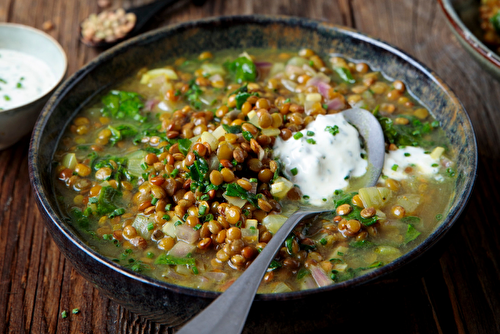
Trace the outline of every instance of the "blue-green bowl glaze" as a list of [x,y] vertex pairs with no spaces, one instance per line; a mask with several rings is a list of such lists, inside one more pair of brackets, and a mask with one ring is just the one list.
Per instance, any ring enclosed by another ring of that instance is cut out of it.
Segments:
[[282,331],[297,325],[297,321],[291,320],[304,315],[304,302],[319,303],[323,311],[314,313],[321,315],[331,311],[328,305],[345,293],[351,294],[393,275],[399,275],[407,269],[416,268],[435,254],[429,250],[443,244],[442,239],[456,222],[467,202],[476,176],[477,152],[475,136],[469,117],[454,93],[429,69],[394,47],[350,29],[312,20],[288,17],[252,16],[233,16],[212,18],[170,26],[136,37],[105,52],[78,71],[61,86],[48,102],[37,122],[32,136],[29,157],[30,179],[47,226],[61,251],[78,271],[105,295],[133,311],[156,321],[174,326],[182,323],[205,307],[218,293],[176,286],[147,277],[124,268],[97,253],[83,242],[58,207],[53,187],[55,178],[52,169],[53,156],[64,129],[70,121],[91,98],[131,75],[141,68],[169,58],[199,53],[206,50],[264,48],[298,49],[308,47],[323,54],[338,53],[348,58],[366,61],[372,69],[380,71],[388,78],[402,80],[412,94],[421,100],[441,123],[451,143],[451,149],[457,158],[456,191],[451,201],[449,212],[442,223],[419,247],[395,261],[366,275],[338,284],[318,289],[282,294],[258,294],[247,322],[247,331],[272,319]]
[[480,4],[480,0],[438,0],[447,19],[448,25],[460,43],[465,49],[482,68],[498,80],[500,80],[500,56],[483,42],[481,37],[483,33],[480,26],[480,15],[479,10]]

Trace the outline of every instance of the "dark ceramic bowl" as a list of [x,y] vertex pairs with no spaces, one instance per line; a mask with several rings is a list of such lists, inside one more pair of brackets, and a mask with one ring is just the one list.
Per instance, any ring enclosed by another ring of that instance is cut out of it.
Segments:
[[[298,319],[309,313],[309,318],[314,323],[316,316],[325,316],[330,310],[331,300],[339,300],[343,294],[362,290],[365,285],[373,289],[374,284],[394,275],[400,275],[408,269],[414,269],[436,255],[431,251],[443,244],[442,239],[456,222],[468,199],[475,179],[477,163],[475,135],[468,115],[455,95],[432,71],[392,46],[349,29],[311,20],[285,17],[251,16],[236,16],[205,19],[167,27],[135,38],[107,51],[78,71],[60,87],[45,107],[34,129],[29,154],[30,179],[37,196],[37,202],[50,232],[61,251],[70,261],[77,271],[96,286],[105,295],[129,309],[156,321],[174,326],[181,324],[204,308],[218,293],[197,290],[165,283],[125,269],[97,253],[78,238],[77,232],[67,222],[68,218],[59,210],[54,191],[53,156],[64,129],[72,119],[91,98],[131,75],[139,69],[167,58],[199,53],[206,50],[258,48],[278,48],[294,50],[306,47],[319,51],[323,54],[339,53],[348,58],[363,60],[390,79],[399,79],[405,82],[407,88],[427,106],[441,123],[451,143],[451,149],[457,158],[456,191],[451,201],[449,211],[443,222],[419,247],[395,261],[366,275],[338,284],[318,289],[282,294],[258,294],[247,322],[247,331],[262,330],[263,324],[272,320],[283,332],[293,327],[296,333]],[[320,307],[304,309],[305,302]],[[315,328],[306,326],[304,332]]]
[[438,0],[447,19],[450,28],[460,43],[485,70],[500,81],[500,56],[494,51],[489,48],[482,40],[482,31],[480,27],[480,19],[479,14],[480,0]]

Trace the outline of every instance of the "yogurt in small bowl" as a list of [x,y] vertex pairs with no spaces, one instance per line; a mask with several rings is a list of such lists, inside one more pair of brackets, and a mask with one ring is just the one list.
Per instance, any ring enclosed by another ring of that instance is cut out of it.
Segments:
[[62,80],[67,71],[67,58],[61,46],[50,36],[36,29],[23,25],[7,23],[0,23],[0,150],[12,145],[25,135],[31,131],[40,111],[50,95]]

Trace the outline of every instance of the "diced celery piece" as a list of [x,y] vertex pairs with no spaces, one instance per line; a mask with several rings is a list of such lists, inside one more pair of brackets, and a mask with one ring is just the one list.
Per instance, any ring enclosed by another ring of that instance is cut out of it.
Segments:
[[275,181],[271,186],[271,190],[270,191],[272,195],[279,198],[280,199],[285,198],[289,190],[293,188],[293,183],[286,179],[282,177],[278,177]]
[[286,216],[278,215],[269,215],[263,219],[262,223],[268,230],[270,233],[274,234],[278,231],[288,218]]
[[226,132],[222,126],[218,126],[212,133],[212,134],[218,141],[218,139],[226,134]]
[[311,93],[306,95],[306,101],[311,102],[321,102],[322,98],[321,94],[317,93]]
[[295,66],[302,67],[303,65],[308,63],[308,60],[302,57],[292,57],[287,63],[287,65],[291,65]]
[[281,282],[277,284],[272,291],[272,293],[283,293],[290,292],[293,290],[285,283]]
[[263,128],[262,130],[262,134],[268,136],[273,136],[275,137],[280,135],[280,130],[276,128],[268,127],[270,128]]
[[76,166],[77,162],[77,159],[75,153],[69,153],[65,155],[62,160],[62,165],[67,168],[72,169],[74,170]]
[[257,228],[253,229],[249,228],[242,228],[241,231],[242,240],[249,244],[257,244],[258,242],[259,235],[259,231]]
[[410,213],[415,212],[415,211],[418,207],[420,204],[421,200],[421,196],[417,194],[404,194],[406,195],[401,195],[397,197],[397,204],[403,207],[408,215],[408,213]]
[[439,159],[444,152],[446,150],[442,147],[437,147],[431,152],[430,157],[433,159]]
[[252,227],[256,229],[258,225],[258,220],[254,219],[247,219],[245,223],[245,228],[250,228]]
[[141,150],[137,150],[127,155],[126,157],[128,160],[128,170],[133,176],[140,177],[144,171],[141,167],[141,163],[142,165],[144,163],[144,159],[147,154],[147,152]]
[[227,73],[226,72],[222,66],[218,64],[205,63],[207,64],[201,64],[201,68],[204,74],[206,74],[205,73],[210,75],[219,74],[223,76]]
[[200,140],[202,143],[207,142],[210,146],[213,151],[214,151],[217,149],[219,141],[218,140],[213,134],[205,131],[201,135]]
[[332,259],[343,259],[343,258],[347,253],[349,250],[349,248],[344,246],[338,246],[332,251],[327,259],[329,260]]
[[149,221],[148,217],[145,216],[141,214],[138,214],[135,219],[132,225],[136,230],[139,234],[141,236],[145,239],[148,240],[150,239],[152,233],[153,232],[148,230]]
[[252,110],[247,115],[249,122],[250,123],[258,127],[260,127],[260,126],[258,122],[258,116],[256,112]]
[[283,63],[274,63],[271,68],[270,70],[269,77],[272,77],[279,73],[284,71],[285,69],[285,64]]

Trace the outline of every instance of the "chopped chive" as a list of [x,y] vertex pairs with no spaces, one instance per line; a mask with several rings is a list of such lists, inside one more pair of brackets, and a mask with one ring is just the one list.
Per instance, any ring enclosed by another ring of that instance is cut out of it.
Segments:
[[291,169],[290,171],[294,176],[298,174],[298,169],[296,168]]
[[334,136],[338,134],[339,133],[339,129],[337,125],[332,126],[334,127],[330,126],[328,126],[325,128],[325,132],[326,131],[333,135]]
[[306,200],[310,198],[308,195],[304,195],[303,198],[304,199]]
[[310,59],[309,64],[311,67],[314,66],[314,62],[311,60]]
[[172,205],[173,204],[167,204],[165,208],[165,210],[170,211],[171,211]]
[[431,152],[429,151],[424,151],[424,154],[431,154]]
[[306,132],[307,136],[313,136],[316,134],[312,131],[308,131]]
[[162,219],[163,217],[163,219],[168,221],[169,220],[172,218],[167,214],[166,214],[164,215],[163,215]]
[[148,223],[147,227],[148,231],[149,231],[153,230],[155,226],[154,227],[154,223],[150,222],[151,223]]
[[290,103],[291,102],[290,98],[288,98],[283,102],[286,103]]
[[61,317],[63,318],[67,318],[68,314],[69,313],[65,310],[61,312]]
[[194,230],[198,230],[203,226],[201,224],[198,224],[194,226],[193,228]]
[[321,199],[325,202],[327,202],[327,198],[325,198]]
[[72,311],[73,314],[78,314],[80,312],[79,308],[74,308]]
[[411,154],[406,152],[405,154],[404,152],[404,156],[407,157],[411,156]]
[[256,178],[250,178],[249,181],[251,183],[257,183],[258,181],[258,179]]
[[395,164],[390,168],[394,171],[398,171],[397,170],[399,166],[396,164]]
[[152,252],[148,252],[147,255],[148,258],[152,259],[154,257],[154,253]]
[[152,199],[151,203],[152,205],[156,205],[156,203],[157,203],[159,199],[155,197],[155,198]]
[[327,240],[324,238],[323,238],[319,241],[321,245],[326,245],[327,244]]
[[199,272],[196,266],[194,266],[193,265],[192,270],[195,275],[198,275],[199,273]]
[[206,213],[206,211],[207,207],[205,205],[201,205],[203,206],[200,206],[199,211],[199,215],[202,216]]
[[179,168],[178,170],[177,168],[173,170],[170,174],[171,177],[174,178],[179,174]]
[[144,170],[147,170],[148,169],[148,165],[144,162],[139,166]]
[[174,223],[174,226],[178,226],[182,224],[182,222],[180,221],[178,221]]
[[4,95],[4,99],[7,101],[10,101],[11,100],[10,96],[6,95]]
[[436,163],[435,163],[430,166],[432,167],[437,167],[440,165]]
[[293,137],[296,141],[297,140],[303,137],[303,133],[302,132],[298,132],[294,134]]
[[306,142],[310,144],[314,144],[312,145],[316,144],[316,141],[314,139],[310,138],[306,139]]
[[443,218],[442,214],[438,214],[438,216],[437,214],[435,218],[437,218],[435,219],[439,221],[440,220]]
[[382,179],[386,180],[387,178],[388,180],[388,176],[386,175],[382,175]]
[[328,104],[324,104],[322,105],[323,109],[328,110]]
[[19,81],[16,85],[17,88],[22,88],[22,83],[20,82]]

